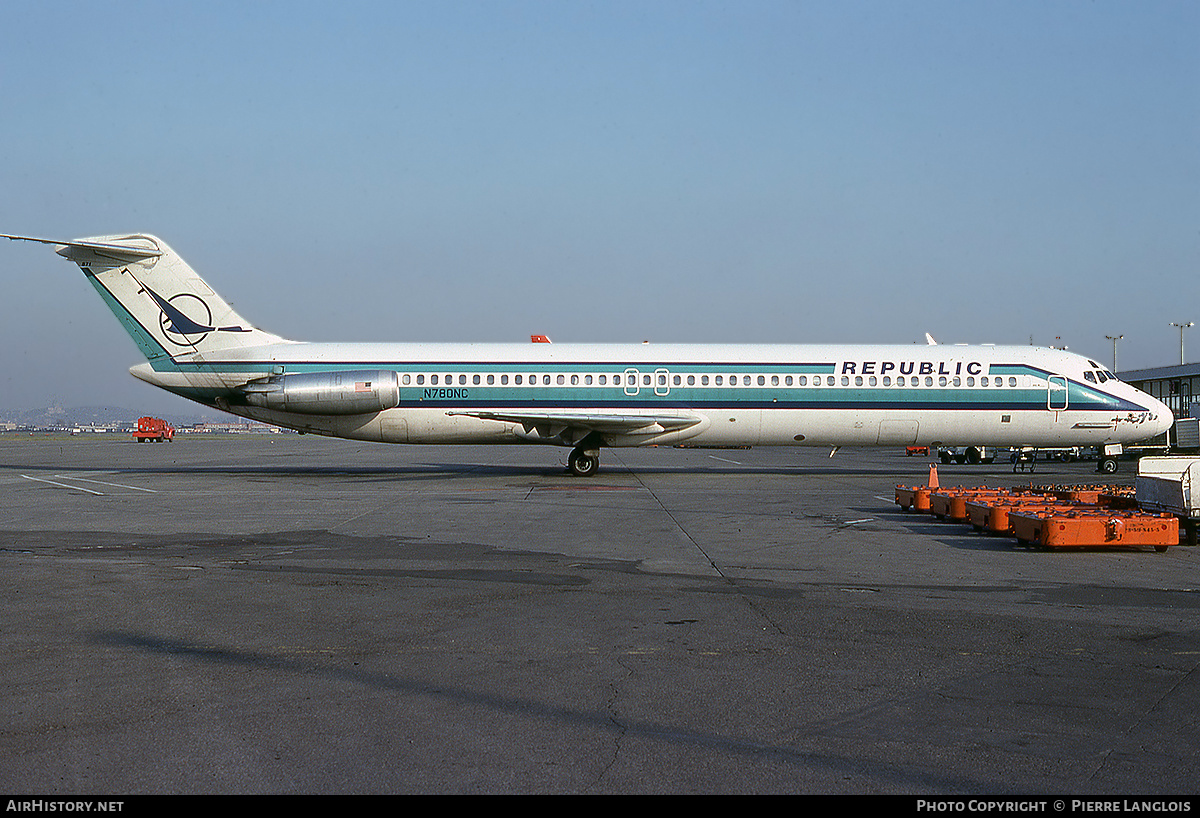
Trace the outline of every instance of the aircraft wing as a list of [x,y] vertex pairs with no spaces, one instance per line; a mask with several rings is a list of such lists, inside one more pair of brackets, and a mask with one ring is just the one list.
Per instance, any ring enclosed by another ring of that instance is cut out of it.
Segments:
[[703,418],[695,415],[647,415],[589,414],[562,412],[496,412],[484,411],[480,412],[448,412],[452,416],[465,416],[520,424],[528,428],[553,426],[605,433],[634,434],[656,434],[670,430],[684,429],[702,422]]

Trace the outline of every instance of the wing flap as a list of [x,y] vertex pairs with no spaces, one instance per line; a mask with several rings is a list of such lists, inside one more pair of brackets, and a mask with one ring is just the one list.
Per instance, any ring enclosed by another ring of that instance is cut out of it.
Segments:
[[612,434],[657,434],[667,431],[686,429],[702,422],[703,418],[693,415],[646,415],[594,414],[551,412],[448,412],[452,416],[464,416],[520,424],[527,427],[553,426]]

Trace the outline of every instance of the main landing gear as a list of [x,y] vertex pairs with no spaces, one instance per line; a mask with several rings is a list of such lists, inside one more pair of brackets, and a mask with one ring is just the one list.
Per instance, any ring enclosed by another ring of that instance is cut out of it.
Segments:
[[576,476],[585,477],[593,476],[597,473],[599,465],[599,449],[589,449],[577,448],[571,451],[568,461],[569,471]]

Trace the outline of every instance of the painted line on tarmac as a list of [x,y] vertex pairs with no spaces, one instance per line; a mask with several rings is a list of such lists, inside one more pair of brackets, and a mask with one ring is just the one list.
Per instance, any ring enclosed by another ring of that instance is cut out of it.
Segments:
[[57,478],[86,482],[113,487],[123,488],[150,493],[158,493],[158,491],[151,489],[129,485],[96,480],[68,475],[53,475]]
[[85,492],[97,496],[105,496],[104,493],[83,487],[75,486],[59,482],[52,480],[34,477],[22,473],[21,477],[33,481],[73,490]]

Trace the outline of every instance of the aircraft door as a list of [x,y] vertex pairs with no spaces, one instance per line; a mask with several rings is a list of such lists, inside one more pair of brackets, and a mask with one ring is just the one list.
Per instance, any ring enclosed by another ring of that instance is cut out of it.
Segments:
[[625,395],[632,397],[638,395],[640,388],[639,380],[640,376],[639,370],[635,368],[627,368],[625,371],[625,382],[624,391]]
[[659,368],[655,370],[654,392],[656,396],[667,396],[670,392],[670,379],[669,370],[665,368]]
[[1054,375],[1050,375],[1047,380],[1047,408],[1051,411],[1062,411],[1067,409],[1068,405],[1068,384],[1066,376]]

